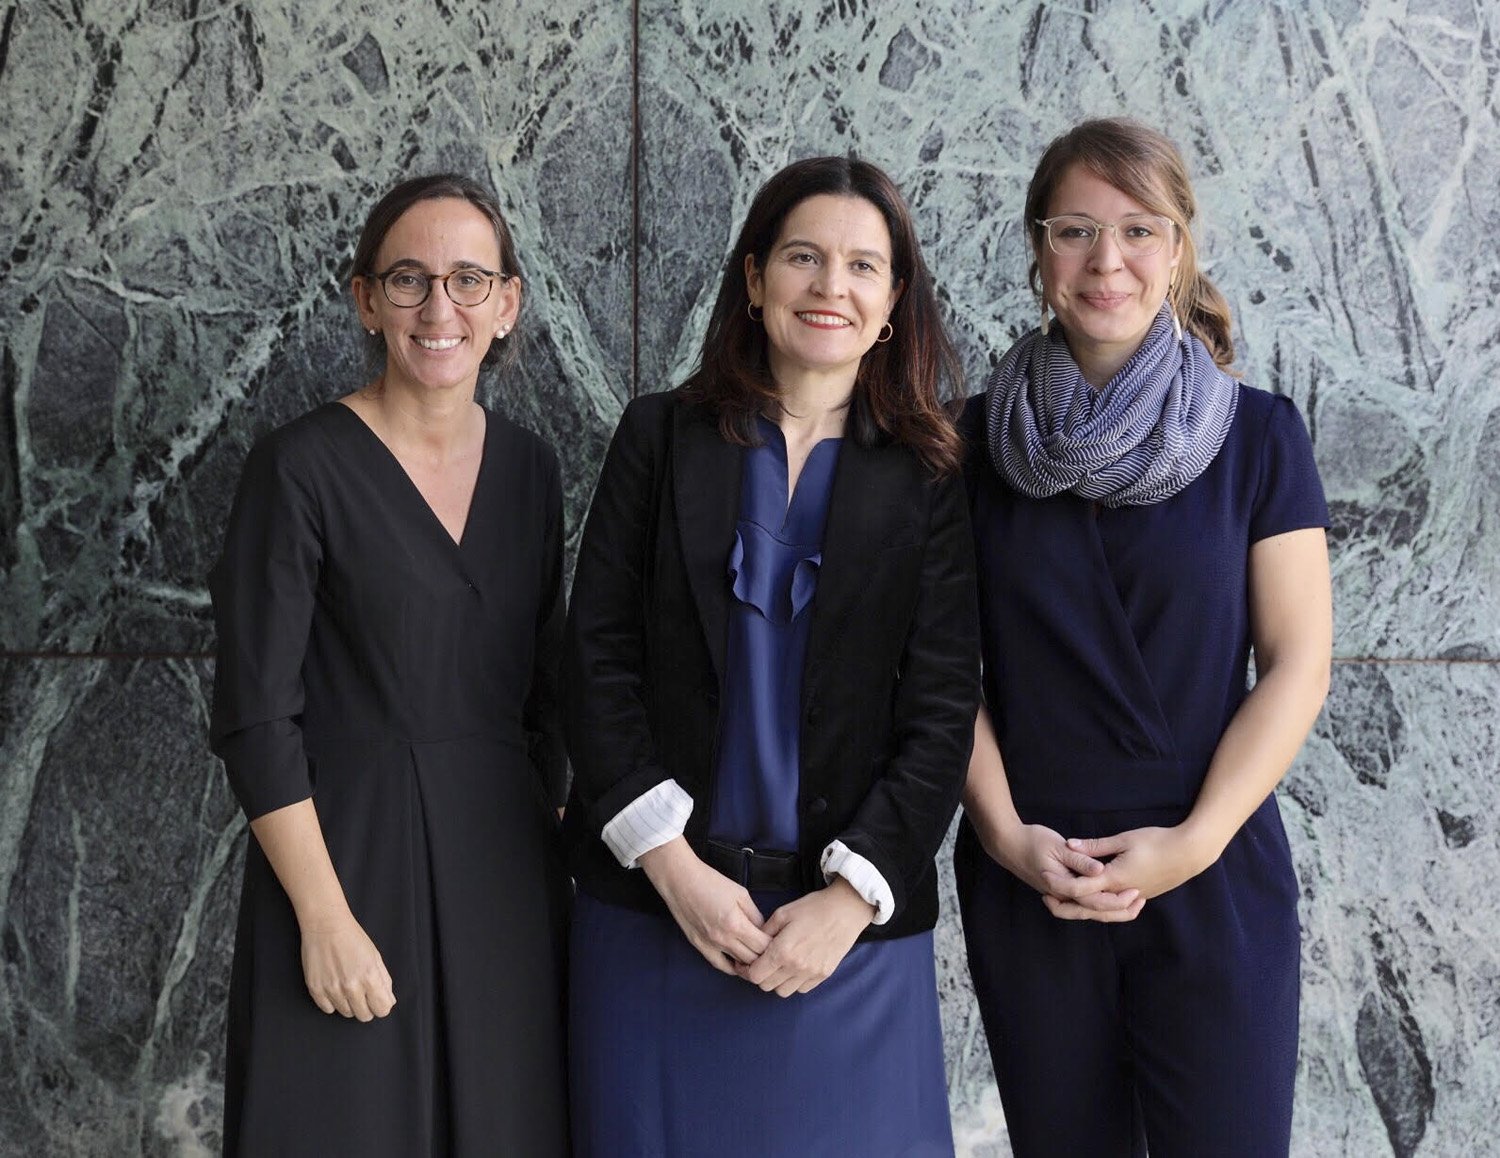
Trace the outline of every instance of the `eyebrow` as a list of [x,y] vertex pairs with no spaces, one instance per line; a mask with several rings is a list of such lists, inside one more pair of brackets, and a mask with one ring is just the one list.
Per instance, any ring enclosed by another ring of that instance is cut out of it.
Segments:
[[[398,268],[411,268],[423,272],[429,272],[425,264],[413,258],[398,258],[386,266],[387,270],[394,270]],[[488,267],[476,262],[464,259],[455,262],[450,272],[462,269],[473,269],[488,272]]]
[[[798,247],[813,249],[824,253],[823,247],[811,241],[793,237],[778,247],[778,252],[791,248]],[[877,250],[869,249],[859,249],[851,252],[850,256],[858,257],[873,258],[883,261],[891,261],[889,255]]]

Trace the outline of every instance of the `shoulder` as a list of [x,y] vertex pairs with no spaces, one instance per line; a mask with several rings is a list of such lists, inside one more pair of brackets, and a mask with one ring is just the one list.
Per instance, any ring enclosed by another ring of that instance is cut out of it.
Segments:
[[1237,406],[1236,425],[1242,425],[1246,433],[1259,440],[1287,427],[1301,425],[1301,416],[1296,404],[1291,398],[1240,382],[1238,386],[1239,395]]
[[340,403],[332,402],[316,408],[258,438],[246,457],[245,474],[306,479],[316,474],[319,465],[327,462],[338,443],[353,431],[352,423],[361,421],[356,416]]

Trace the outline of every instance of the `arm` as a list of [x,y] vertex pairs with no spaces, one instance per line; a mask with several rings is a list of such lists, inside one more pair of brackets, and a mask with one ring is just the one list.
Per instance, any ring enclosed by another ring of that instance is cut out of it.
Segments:
[[318,1008],[329,1014],[336,1012],[365,1022],[386,1016],[396,1004],[391,978],[376,947],[351,913],[329,856],[312,799],[306,799],[253,819],[251,829],[293,905],[301,934],[301,956],[307,990]]
[[1169,891],[1214,863],[1232,838],[1284,776],[1322,707],[1329,687],[1332,640],[1331,586],[1324,530],[1315,527],[1278,534],[1253,543],[1249,558],[1249,600],[1257,682],[1230,722],[1219,743],[1190,815],[1176,827],[1139,829],[1105,838],[1069,841],[1070,848],[1097,857],[1113,856],[1103,877],[1111,889],[1137,888],[1148,898]]
[[1127,921],[1138,915],[1145,901],[1134,888],[1111,892],[1102,885],[1103,863],[1070,847],[1060,834],[1042,825],[1023,823],[1014,806],[989,711],[982,706],[975,721],[975,740],[964,790],[964,808],[987,855],[1040,894],[1054,915],[1068,919]]
[[[581,543],[565,637],[565,725],[574,774],[574,796],[592,830],[602,838],[609,828],[610,848],[623,865],[640,864],[687,937],[715,970],[733,972],[732,962],[752,962],[770,940],[761,931],[762,917],[746,890],[702,862],[683,839],[681,810],[661,824],[658,812],[674,813],[672,801],[687,796],[663,768],[645,702],[646,627],[645,620],[646,576],[654,534],[659,477],[666,448],[659,424],[654,430],[649,407],[662,405],[657,399],[628,405],[606,456]],[[635,823],[647,803],[650,823]]]
[[364,1020],[387,1014],[395,1001],[390,980],[378,952],[352,916],[332,865],[311,798],[312,788],[299,720],[303,709],[302,663],[306,650],[322,556],[321,518],[315,496],[279,446],[257,446],[247,459],[220,558],[210,578],[218,642],[211,726],[212,749],[224,760],[232,788],[250,820],[251,829],[293,905],[301,930],[304,976],[310,995],[322,1011]]

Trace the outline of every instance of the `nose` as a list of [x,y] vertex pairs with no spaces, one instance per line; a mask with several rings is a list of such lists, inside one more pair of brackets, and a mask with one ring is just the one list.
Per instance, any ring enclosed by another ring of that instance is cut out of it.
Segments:
[[1102,228],[1089,255],[1089,263],[1092,268],[1107,270],[1119,268],[1123,262],[1123,254],[1114,228]]
[[420,308],[420,316],[425,321],[443,320],[453,315],[457,308],[447,293],[446,283],[433,282],[427,299]]
[[845,281],[842,271],[836,263],[828,263],[819,267],[812,286],[815,292],[828,297],[840,297],[845,285]]

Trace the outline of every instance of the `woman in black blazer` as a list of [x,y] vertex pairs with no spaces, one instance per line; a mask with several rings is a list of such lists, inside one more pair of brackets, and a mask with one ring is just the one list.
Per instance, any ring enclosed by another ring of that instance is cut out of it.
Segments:
[[629,404],[604,464],[580,550],[565,649],[566,728],[575,777],[564,827],[580,892],[573,932],[571,1001],[574,1140],[578,1155],[951,1154],[931,940],[938,904],[933,860],[961,793],[977,701],[976,603],[971,543],[954,434],[936,399],[941,378],[954,364],[905,204],[887,175],[864,162],[828,157],[791,164],[758,192],[725,273],[697,370],[683,388]]

